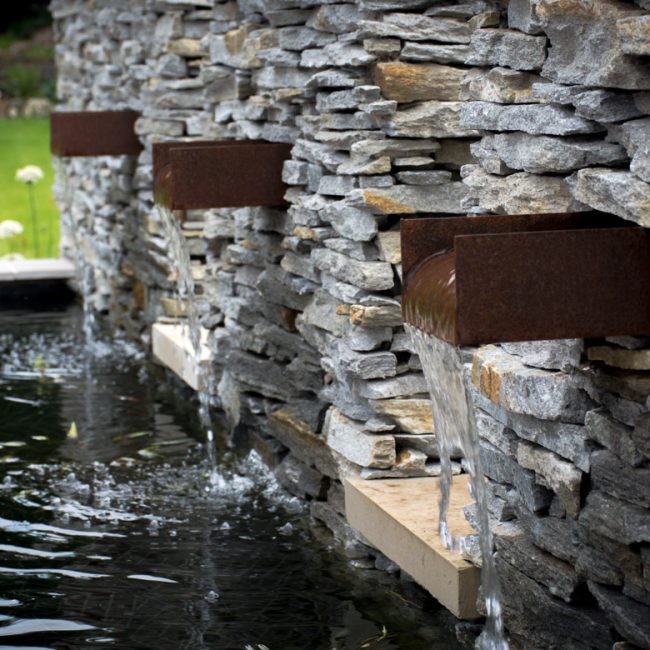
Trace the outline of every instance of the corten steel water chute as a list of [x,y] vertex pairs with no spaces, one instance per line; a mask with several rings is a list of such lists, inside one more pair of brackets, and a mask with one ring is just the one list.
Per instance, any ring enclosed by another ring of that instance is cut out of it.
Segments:
[[284,161],[289,159],[292,145],[255,140],[225,141],[165,142],[153,144],[154,197],[157,203],[173,210],[204,209],[226,207],[281,206],[286,205],[283,197],[287,188],[282,179],[282,169]]
[[615,217],[597,213],[569,213],[507,216],[461,216],[405,219],[401,221],[401,240],[404,280],[402,306],[404,321],[456,345],[472,345],[494,342],[650,334],[650,231]]
[[51,135],[51,153],[60,157],[137,155],[142,151],[143,147],[134,130],[135,121],[141,116],[138,112],[126,110],[119,111],[53,112],[50,117]]

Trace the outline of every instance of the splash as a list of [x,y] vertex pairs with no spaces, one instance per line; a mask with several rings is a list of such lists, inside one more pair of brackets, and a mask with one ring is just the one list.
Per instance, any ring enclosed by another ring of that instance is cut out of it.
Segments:
[[490,529],[485,480],[481,466],[479,439],[472,405],[463,378],[463,364],[460,348],[427,334],[407,323],[405,327],[422,362],[423,369],[432,400],[433,419],[438,440],[441,469],[439,516],[439,533],[447,547],[463,554],[468,551],[466,539],[455,537],[449,529],[447,518],[452,480],[452,455],[458,448],[465,459],[465,466],[470,476],[471,493],[477,505],[482,568],[481,578],[487,616],[485,629],[477,643],[480,650],[509,650],[504,637],[499,585],[493,554],[493,542]]
[[173,271],[177,278],[177,293],[179,300],[186,304],[187,333],[191,346],[191,353],[197,361],[198,376],[199,419],[205,433],[208,465],[208,489],[214,488],[219,479],[216,454],[215,437],[210,416],[211,375],[209,365],[201,362],[202,348],[200,320],[194,299],[195,293],[195,287],[188,245],[180,224],[170,209],[157,205],[156,208],[167,240],[169,244],[169,257],[173,267]]

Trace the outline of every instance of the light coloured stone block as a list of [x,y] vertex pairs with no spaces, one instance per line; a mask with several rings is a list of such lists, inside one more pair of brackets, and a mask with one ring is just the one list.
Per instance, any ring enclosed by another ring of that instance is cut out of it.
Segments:
[[200,359],[196,358],[190,342],[188,328],[183,325],[177,324],[155,323],[152,327],[152,347],[154,356],[164,365],[170,369],[194,390],[200,390],[200,365],[209,364],[211,360],[211,353],[206,344],[208,332],[205,328],[201,330],[201,350]]
[[[478,615],[476,601],[480,580],[480,569],[447,548],[438,535],[438,516],[439,478],[388,479],[368,481],[356,478],[345,478],[344,482],[345,492],[345,506],[348,522],[372,544],[409,574],[455,616],[462,619],[474,618]],[[453,536],[476,534],[464,517],[463,508],[473,503],[468,491],[468,475],[454,477],[448,514],[448,523]]]

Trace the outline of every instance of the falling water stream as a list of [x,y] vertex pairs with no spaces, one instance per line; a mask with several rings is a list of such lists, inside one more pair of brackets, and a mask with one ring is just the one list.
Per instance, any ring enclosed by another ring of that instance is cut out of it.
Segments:
[[481,467],[479,439],[471,401],[465,387],[461,349],[426,333],[406,323],[407,331],[422,362],[423,369],[432,400],[433,418],[438,441],[441,469],[439,516],[439,533],[447,547],[463,554],[465,539],[454,536],[447,523],[447,514],[453,477],[451,459],[454,450],[460,450],[464,458],[464,464],[470,476],[471,494],[477,505],[482,567],[481,580],[487,616],[485,629],[478,641],[478,647],[482,650],[508,650],[508,645],[504,638],[500,599],[500,590],[493,555],[493,543],[489,523],[485,480]]
[[208,486],[213,485],[217,479],[216,468],[216,450],[213,430],[210,415],[210,383],[211,377],[209,365],[201,362],[202,353],[201,328],[199,316],[194,299],[195,295],[195,288],[188,245],[180,223],[171,210],[157,205],[156,207],[169,247],[169,257],[171,261],[174,273],[177,278],[177,298],[185,304],[188,335],[191,347],[191,353],[196,361],[198,372],[199,417],[206,435],[206,445],[209,465],[208,480]]

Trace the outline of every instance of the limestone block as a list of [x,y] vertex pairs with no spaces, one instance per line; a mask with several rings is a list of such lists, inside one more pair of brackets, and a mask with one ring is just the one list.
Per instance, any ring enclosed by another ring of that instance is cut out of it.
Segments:
[[528,34],[539,34],[543,33],[543,22],[537,14],[536,9],[539,0],[511,0],[508,4],[508,26]]
[[374,412],[392,419],[399,426],[400,430],[416,434],[429,434],[434,432],[434,426],[432,417],[431,402],[427,399],[405,398],[396,398],[371,402]]
[[400,236],[398,231],[386,231],[378,233],[376,243],[379,249],[380,255],[380,259],[395,265],[401,264],[401,253]]
[[552,452],[527,442],[522,441],[517,447],[517,460],[520,465],[535,472],[542,484],[557,494],[568,516],[576,518],[580,510],[580,492],[583,473],[572,464],[561,459]]
[[526,367],[520,360],[506,353],[497,347],[491,345],[480,348],[473,356],[471,382],[482,394],[493,402],[510,411],[534,416],[546,420],[560,420],[573,423],[582,423],[590,404],[589,398],[578,386],[572,376],[563,372],[554,372]]
[[502,346],[505,351],[520,357],[524,365],[552,370],[561,370],[568,371],[579,366],[583,347],[583,339],[560,339],[547,341],[533,341],[510,343],[503,343]]
[[624,501],[631,503],[646,509],[650,508],[650,469],[646,467],[640,467],[632,468],[608,450],[601,450],[593,453],[591,468],[591,480],[593,487]]
[[230,67],[244,69],[253,69],[261,67],[262,63],[257,57],[257,53],[261,50],[272,48],[276,46],[278,42],[277,32],[273,29],[260,29],[255,25],[245,24],[222,35],[211,36],[210,45],[210,58],[212,63],[222,64]]
[[353,324],[365,327],[401,327],[402,323],[401,309],[398,300],[392,304],[380,305],[350,305],[348,313],[350,320]]
[[395,116],[388,123],[385,130],[388,135],[395,137],[413,137],[436,138],[470,137],[476,135],[475,128],[491,128],[483,125],[478,127],[467,124],[461,124],[461,115],[464,104],[460,102],[446,101],[426,101],[409,108],[396,112]]
[[361,423],[352,420],[344,416],[333,406],[327,413],[323,429],[326,440],[329,447],[343,456],[348,460],[363,467],[382,468],[389,468],[394,464],[396,459],[394,436],[373,434],[365,432]]
[[399,54],[401,49],[401,43],[400,39],[392,38],[369,38],[363,40],[363,46],[366,52],[375,56],[380,60],[388,58],[391,59]]
[[469,45],[439,44],[428,43],[406,42],[402,50],[400,56],[402,60],[414,62],[433,62],[443,64],[451,64],[453,63],[464,64],[469,56],[471,50]]
[[474,167],[469,166],[463,169],[466,174],[463,181],[471,190],[471,196],[475,198],[481,212],[494,212],[498,214],[517,214],[571,212],[588,210],[587,206],[574,198],[564,178],[555,176],[541,176],[522,172],[503,177],[488,174],[478,166]]
[[590,581],[588,585],[591,592],[595,597],[599,605],[619,633],[626,639],[640,647],[650,647],[650,606],[626,597],[617,590],[608,588]]
[[589,530],[621,543],[628,544],[650,542],[650,520],[647,509],[642,508],[592,489],[587,497],[586,504],[580,515],[580,522]]
[[386,98],[402,103],[427,100],[450,100],[459,100],[460,83],[464,75],[464,71],[456,67],[433,64],[417,64],[398,62],[377,63],[375,71],[375,81]]
[[394,37],[409,41],[435,41],[441,43],[456,43],[460,44],[469,43],[471,33],[469,25],[463,20],[448,18],[433,18],[419,14],[393,13],[384,16],[383,21],[361,21],[360,26],[360,36],[365,38],[388,37]]
[[358,394],[362,397],[372,400],[381,400],[399,397],[411,397],[418,394],[427,394],[428,390],[424,378],[422,374],[406,374],[393,378],[366,382],[359,384]]
[[563,138],[548,136],[535,136],[523,133],[510,133],[508,134],[496,134],[492,141],[493,147],[499,157],[509,168],[537,174],[552,173],[566,173],[589,166],[602,165],[617,165],[627,160],[627,154],[623,146],[603,141],[586,141],[576,138]]
[[310,49],[302,50],[301,61],[301,66],[308,68],[321,68],[327,65],[338,66],[365,66],[375,61],[375,56],[365,51],[362,46],[347,42],[339,41],[327,45],[321,49]]
[[[639,64],[639,60],[624,51],[617,22],[622,19],[621,30],[625,33],[636,33],[637,25],[634,20],[644,15],[641,10],[619,0],[600,0],[596,2],[588,2],[584,0],[539,0],[537,13],[545,23],[544,29],[551,43],[547,60],[543,68],[543,75],[559,83],[631,89],[650,89],[650,67]],[[633,37],[630,48],[643,47],[643,36],[639,42]],[[643,30],[643,24],[638,22],[639,30]]]
[[502,532],[500,527],[495,535],[495,543],[497,551],[502,559],[517,567],[526,575],[534,579],[539,583],[545,585],[553,595],[569,602],[579,580],[575,570],[571,565],[536,547],[531,541],[521,527],[517,526]]
[[646,183],[630,172],[600,167],[580,170],[567,179],[567,183],[574,198],[593,208],[604,212],[611,213],[646,227],[650,226],[650,183]]
[[617,30],[623,52],[633,55],[646,56],[650,55],[650,15],[643,15],[630,17],[619,19],[616,24],[616,30]]
[[614,420],[603,408],[587,412],[585,420],[586,429],[588,437],[609,450],[631,466],[638,466],[643,460],[643,456],[637,448],[632,428]]
[[505,104],[538,103],[539,99],[533,96],[533,84],[543,84],[543,79],[537,74],[499,67],[494,67],[487,69],[469,69],[462,82],[460,100],[473,100]]
[[171,54],[176,54],[183,57],[190,58],[195,58],[203,56],[206,52],[203,46],[201,39],[180,38],[181,39],[170,40],[167,46],[167,52]]
[[497,131],[521,131],[534,135],[569,135],[594,133],[605,130],[602,126],[594,122],[575,115],[573,111],[563,106],[549,105],[502,105],[485,102],[468,102],[461,106],[460,115],[460,126],[467,129],[477,129]]
[[546,58],[546,37],[524,34],[516,30],[494,29],[487,29],[478,29],[472,34],[470,42],[471,52],[466,62],[471,65],[492,66],[504,66],[519,70],[540,70]]
[[331,204],[320,212],[321,216],[325,221],[329,222],[338,233],[344,236],[355,241],[371,241],[375,236],[377,232],[377,219],[366,209],[357,208],[349,205],[343,201],[339,201]]
[[435,140],[424,139],[366,139],[358,140],[351,145],[351,150],[353,154],[370,157],[375,156],[394,158],[413,153],[429,153],[437,151],[440,146]]
[[376,12],[361,10],[353,4],[332,4],[334,5],[323,4],[316,11],[307,22],[307,26],[316,30],[323,32],[328,32],[336,34],[343,34],[347,32],[354,32],[357,28],[361,20],[371,20],[377,17]]
[[314,249],[311,254],[311,258],[316,268],[340,280],[370,291],[379,291],[392,288],[394,284],[393,270],[390,264],[382,262],[366,262],[358,261],[341,254],[325,249]]
[[650,370],[650,349],[636,350],[628,350],[623,348],[610,346],[593,346],[588,348],[587,353],[589,361],[601,361],[612,367],[622,368],[632,370]]
[[444,213],[457,213],[461,211],[461,203],[467,195],[467,189],[461,182],[451,182],[446,184],[429,186],[396,185],[385,189],[371,189],[361,190],[359,195],[355,193],[349,197],[350,201],[358,201],[363,205],[370,207],[376,214],[406,214],[439,212]]
[[635,104],[633,95],[603,90],[591,90],[576,94],[572,100],[577,115],[603,123],[619,122],[637,117],[642,114]]

